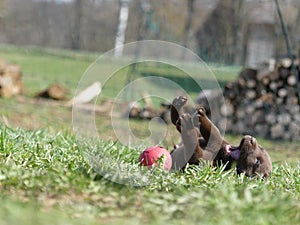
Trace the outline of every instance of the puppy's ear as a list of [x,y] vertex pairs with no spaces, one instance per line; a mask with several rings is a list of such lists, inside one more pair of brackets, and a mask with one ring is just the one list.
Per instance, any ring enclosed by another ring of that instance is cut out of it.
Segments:
[[260,149],[258,150],[265,151],[267,150],[263,147],[259,145],[258,147]]

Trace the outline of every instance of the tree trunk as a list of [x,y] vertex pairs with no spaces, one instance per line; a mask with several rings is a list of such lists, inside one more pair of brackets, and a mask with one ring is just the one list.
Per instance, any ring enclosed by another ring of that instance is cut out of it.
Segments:
[[81,27],[82,9],[83,1],[81,0],[75,0],[74,2],[75,10],[75,14],[73,30],[72,41],[72,49],[77,50],[78,50],[81,48],[80,43],[80,33]]
[[234,9],[233,27],[234,25],[233,34],[233,50],[234,48],[233,57],[233,63],[237,65],[241,65],[243,61],[243,49],[244,45],[243,40],[243,22],[244,14],[242,13],[243,9],[243,5],[244,1],[234,1],[233,4]]
[[189,47],[189,41],[192,35],[192,29],[191,29],[193,17],[194,11],[194,4],[195,0],[188,0],[187,3],[187,10],[188,8],[187,18],[184,30],[184,33],[183,46],[187,48]]
[[129,0],[120,0],[120,4],[119,19],[118,27],[115,39],[115,44],[114,55],[117,56],[122,56],[123,52],[123,47],[125,40],[125,36],[127,27],[129,11]]

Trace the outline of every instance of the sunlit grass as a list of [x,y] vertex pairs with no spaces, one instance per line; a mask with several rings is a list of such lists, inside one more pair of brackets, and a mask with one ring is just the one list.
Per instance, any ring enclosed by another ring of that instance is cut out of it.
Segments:
[[[31,105],[9,100],[1,99],[1,121],[9,126],[0,125],[0,187],[1,193],[0,224],[165,224],[298,224],[300,219],[300,180],[299,143],[277,142],[261,139],[257,139],[269,152],[273,160],[273,172],[268,180],[257,180],[235,175],[235,170],[225,171],[221,168],[213,168],[205,164],[198,166],[188,166],[185,171],[169,172],[158,170],[148,171],[142,170],[146,178],[140,180],[139,155],[146,146],[130,147],[116,141],[109,117],[97,116],[96,123],[100,139],[95,141],[77,138],[72,131],[72,117],[71,110],[67,108],[43,105]],[[24,48],[0,46],[0,57],[11,63],[16,63],[22,67],[27,96],[32,96],[35,92],[45,88],[53,82],[57,82],[66,86],[71,90],[69,97],[72,97],[78,82],[89,65],[97,58],[97,54],[48,49]],[[169,65],[156,64],[155,67],[144,64],[139,66],[135,78],[145,77],[154,75],[170,79],[185,88],[193,98],[198,92],[197,86],[180,70]],[[110,81],[106,83],[103,92],[108,97],[114,98],[127,82],[128,67],[113,75]],[[221,85],[235,79],[240,67],[209,64]],[[132,120],[130,123],[132,130],[143,138],[148,136],[148,121]],[[178,138],[176,129],[162,145],[170,151]],[[231,143],[238,144],[242,136],[225,135]],[[151,84],[150,88],[157,92],[163,89],[159,84]],[[102,67],[103,74],[113,66],[108,63]],[[200,81],[209,82],[207,75]],[[155,105],[159,104],[160,99],[154,99]],[[141,94],[137,90],[136,97]],[[145,186],[135,186],[142,183]],[[171,92],[171,96],[178,94]]]
[[[130,148],[111,141],[101,141],[93,142],[75,137],[67,132],[51,134],[46,130],[29,131],[15,130],[2,126],[0,130],[0,166],[1,194],[5,204],[1,205],[10,213],[6,220],[2,217],[2,221],[14,221],[21,223],[24,216],[16,210],[21,207],[25,208],[25,212],[32,218],[39,218],[40,224],[60,224],[68,218],[71,224],[78,224],[71,218],[78,217],[80,221],[86,217],[101,224],[117,224],[121,221],[130,224],[185,224],[230,224],[234,223],[253,224],[253,218],[258,218],[255,224],[297,224],[300,218],[300,169],[299,164],[293,166],[286,163],[274,163],[272,175],[268,180],[262,180],[248,179],[243,176],[237,176],[234,170],[224,172],[222,168],[214,169],[207,165],[197,166],[190,166],[183,172],[174,172],[168,173],[158,170],[148,173],[149,179],[146,186],[134,187],[134,183],[124,185],[113,182],[103,177],[113,178],[104,172],[113,172],[118,173],[118,168],[129,169],[137,168],[139,156],[143,148]],[[94,149],[94,158],[98,155],[107,154],[110,160],[99,160],[98,168],[92,164],[86,156],[88,149]],[[111,162],[122,167],[113,168]],[[58,216],[49,220],[51,213]],[[101,168],[110,168],[114,170],[97,170]],[[15,196],[13,200],[4,196]],[[47,209],[48,215],[41,212]],[[32,207],[37,209],[33,215]]]
[[[32,96],[37,92],[47,88],[51,83],[58,83],[67,87],[70,91],[69,96],[74,95],[76,89],[79,81],[102,53],[98,53],[77,52],[66,50],[45,49],[34,47],[26,47],[0,46],[0,58],[5,60],[9,63],[13,63],[21,66],[23,74],[23,79],[26,91],[26,95]],[[187,74],[179,68],[163,63],[151,63],[147,62],[138,64],[137,69],[133,74],[128,73],[128,67],[124,68],[118,68],[118,61],[115,65],[108,61],[103,60],[99,68],[97,68],[98,74],[97,75],[111,78],[104,84],[103,95],[107,97],[114,98],[130,80],[128,76],[132,76],[133,80],[147,76],[154,76],[166,78],[178,84],[184,89],[193,97],[197,96],[200,90],[199,85]],[[225,82],[233,80],[239,71],[241,67],[210,64],[206,65],[202,64],[187,65],[194,70],[195,74],[199,73],[199,77],[195,77],[202,86],[207,88],[212,85],[215,86],[214,75],[222,87]],[[162,90],[158,83],[155,84],[147,83],[148,88]],[[114,74],[107,74],[113,68],[117,69]],[[205,67],[204,74],[196,69]],[[207,67],[213,71],[211,75]]]

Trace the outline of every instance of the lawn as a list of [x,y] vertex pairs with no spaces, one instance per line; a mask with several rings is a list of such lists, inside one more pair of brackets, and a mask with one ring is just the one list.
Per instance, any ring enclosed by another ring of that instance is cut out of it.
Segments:
[[[1,191],[0,224],[174,224],[299,224],[300,218],[300,142],[283,142],[258,139],[260,143],[268,149],[273,161],[273,171],[271,177],[266,180],[247,179],[243,176],[238,177],[233,170],[225,172],[221,168],[215,169],[206,165],[187,167],[185,171],[168,173],[158,169],[141,173],[138,166],[139,155],[146,146],[129,147],[116,141],[109,116],[98,116],[96,122],[100,138],[96,141],[85,138],[77,138],[72,131],[72,114],[71,109],[59,106],[28,104],[11,99],[0,99],[1,106],[0,145],[0,185]],[[8,47],[3,45],[0,49],[0,58],[21,65],[26,89],[26,96],[30,97],[37,91],[46,87],[53,82],[61,83],[70,89],[69,98],[75,92],[81,76],[91,63],[97,58],[97,54],[46,49]],[[197,85],[179,70],[168,65],[151,66],[147,63],[139,66],[134,76],[140,78],[152,76],[160,76],[181,84],[193,98],[198,94]],[[128,67],[117,72],[105,86],[104,97],[113,98],[127,81]],[[234,67],[211,65],[221,86],[236,77],[240,68]],[[148,121],[131,121],[133,131],[144,135],[148,128]],[[241,137],[227,134],[226,138],[237,145]],[[168,138],[176,141],[178,134],[171,126]],[[172,140],[161,143],[168,149],[172,148]],[[159,92],[161,87],[155,83],[150,87]],[[202,82],[210,80],[206,77],[200,77]],[[109,63],[103,71],[109,70]]]
[[[180,172],[169,173],[159,170],[152,171],[146,175],[148,179],[144,186],[134,186],[145,182],[140,177],[126,172],[137,168],[139,155],[143,148],[129,148],[114,142],[106,141],[100,141],[94,144],[86,140],[78,140],[72,135],[66,132],[51,134],[46,130],[26,131],[18,129],[12,129],[2,126],[0,143],[1,149],[0,162],[1,196],[1,224],[16,224],[23,223],[28,218],[28,224],[64,224],[120,224],[227,224],[252,224],[255,218],[255,224],[298,224],[300,217],[300,174],[299,165],[281,162],[274,163],[272,177],[267,180],[253,180],[236,176],[234,171],[225,172],[220,169],[215,170],[207,166],[193,167],[188,167],[184,173]],[[90,162],[88,155],[93,149],[97,149],[98,154],[106,155],[110,160],[101,161],[100,168]],[[115,182],[110,181],[114,178]]]

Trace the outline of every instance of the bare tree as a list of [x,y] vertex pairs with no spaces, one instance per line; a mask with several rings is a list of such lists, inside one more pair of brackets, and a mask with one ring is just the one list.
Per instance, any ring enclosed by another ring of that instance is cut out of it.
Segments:
[[[240,17],[241,7],[242,1],[230,0],[223,0],[219,1],[215,8],[197,32],[197,37],[199,52],[200,56],[206,60],[231,64],[234,62],[235,56],[236,45],[239,41],[239,33],[238,33],[242,23]],[[236,57],[240,57],[240,55]]]
[[[194,11],[194,4],[195,0],[187,0],[187,17],[185,26],[184,31],[183,42],[183,46],[186,48],[188,48],[189,42],[191,38],[193,35],[191,27],[192,27],[192,23]],[[182,57],[184,60],[185,56],[185,48],[182,53]]]
[[80,35],[81,25],[82,13],[82,9],[83,1],[81,0],[75,0],[74,3],[74,12],[75,16],[74,17],[74,21],[72,35],[72,49],[77,50],[81,48],[80,43]]
[[244,61],[244,43],[243,36],[245,24],[245,14],[243,13],[243,9],[244,1],[239,0],[232,2],[232,3],[234,15],[233,22],[233,41],[232,54],[234,58],[233,59],[233,63],[237,65],[241,65]]
[[5,37],[3,35],[4,29],[4,21],[5,17],[7,14],[8,1],[6,0],[0,0],[0,40]]
[[0,18],[3,18],[4,16],[7,12],[7,5],[8,1],[6,0],[0,0]]
[[193,37],[191,26],[192,28],[192,23],[194,12],[194,4],[195,0],[187,0],[187,7],[188,11],[187,18],[184,30],[184,34],[183,45],[184,47],[188,47],[189,41],[191,37],[192,35]]
[[122,56],[123,52],[123,45],[125,40],[125,36],[127,27],[129,11],[129,0],[120,0],[119,22],[118,27],[118,28],[115,40],[115,53],[114,51],[115,56]]

